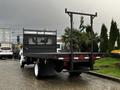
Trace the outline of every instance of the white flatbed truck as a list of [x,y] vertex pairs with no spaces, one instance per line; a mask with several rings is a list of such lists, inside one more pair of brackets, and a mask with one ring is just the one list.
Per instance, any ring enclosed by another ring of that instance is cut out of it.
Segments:
[[[70,75],[79,75],[83,72],[89,71],[91,66],[91,52],[73,52],[72,57],[71,59],[71,52],[61,52],[57,53],[57,32],[55,31],[36,30],[23,29],[23,49],[21,49],[21,55],[20,64],[21,68],[23,68],[25,64],[34,64],[34,74],[36,78],[39,78],[42,74],[45,70],[44,70],[42,71],[42,67],[43,68],[48,68],[48,71],[51,68],[57,72],[61,72],[64,68],[65,69],[69,72]],[[92,56],[93,57],[92,59],[94,63],[94,60],[100,58],[103,54],[96,52],[97,53],[93,53]],[[52,74],[52,69],[51,72]]]

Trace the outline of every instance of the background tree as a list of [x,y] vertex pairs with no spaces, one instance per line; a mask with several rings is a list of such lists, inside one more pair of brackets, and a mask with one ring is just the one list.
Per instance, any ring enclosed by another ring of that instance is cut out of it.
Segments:
[[[74,50],[72,51],[76,51],[89,52],[91,51],[91,47],[92,43],[91,45],[92,38],[91,33],[93,33],[93,51],[96,52],[98,51],[98,37],[96,33],[95,33],[91,30],[91,26],[89,25],[85,26],[84,23],[83,17],[81,17],[79,29],[73,29],[72,32],[72,38],[73,48]],[[63,34],[62,36],[62,40],[64,44],[65,42],[65,47],[67,51],[70,51],[70,43],[71,39],[70,35],[71,33],[71,29],[67,27],[65,30],[64,36]]]
[[109,38],[109,52],[114,49],[115,49],[115,43],[117,39],[118,33],[117,23],[116,22],[112,20],[111,23],[110,31]]
[[[73,30],[72,35],[73,50],[75,51],[90,52],[91,50],[91,31],[90,32],[89,30],[90,30],[92,29],[90,28],[89,28],[88,32],[80,32],[79,30],[75,29]],[[70,38],[71,40],[70,35],[70,28],[67,27],[65,30],[64,36],[63,34],[62,37],[62,41],[63,41],[65,45],[65,49],[68,51],[70,51]],[[98,51],[98,38],[97,34],[94,34],[93,47],[93,51],[96,52]]]
[[117,43],[117,49],[120,49],[120,35],[119,30],[118,28],[118,32]]
[[102,24],[100,38],[100,52],[107,52],[108,48],[108,40],[107,29],[105,25],[106,24]]
[[81,17],[80,20],[80,24],[79,29],[81,33],[82,37],[81,35],[81,42],[82,40],[81,45],[81,51],[86,52],[87,51],[91,51],[91,47],[92,41],[91,43],[92,38],[91,33],[93,33],[93,50],[95,52],[97,52],[99,48],[98,47],[99,38],[97,33],[96,32],[95,34],[93,30],[91,30],[91,26],[89,25],[84,25],[84,17]]
[[87,38],[83,41],[87,42],[85,44],[85,46],[88,46],[86,47],[88,51],[91,51],[91,49],[92,41],[91,43],[92,38],[91,33],[93,33],[93,49],[94,52],[98,52],[99,47],[98,49],[98,44],[100,40],[99,41],[99,37],[97,33],[94,33],[95,32],[91,30],[91,26],[89,25],[87,25],[86,28],[85,32],[86,30],[85,34],[86,32],[86,36]]
[[[73,50],[76,51],[80,51],[80,47],[81,39],[80,38],[81,34],[77,29],[73,29],[72,36]],[[68,52],[70,49],[70,44],[71,38],[70,37],[71,29],[67,27],[65,30],[64,36],[63,34],[62,36],[62,40],[65,44],[65,48]]]
[[79,28],[80,32],[84,31],[86,28],[86,26],[84,24],[84,17],[82,15],[80,18],[80,23]]

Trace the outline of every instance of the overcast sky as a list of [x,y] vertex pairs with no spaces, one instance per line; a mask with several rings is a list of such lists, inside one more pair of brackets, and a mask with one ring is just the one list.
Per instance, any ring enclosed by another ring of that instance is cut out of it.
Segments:
[[[56,30],[57,28],[58,34],[63,34],[64,28],[68,26],[69,26],[69,17],[66,13],[65,15],[65,9],[66,7],[69,11],[70,10],[87,13],[93,13],[93,15],[96,11],[98,14],[98,18],[97,16],[94,20],[94,31],[99,32],[100,32],[100,30],[102,23],[105,23],[109,29],[112,18],[113,19],[118,22],[118,26],[120,26],[120,0],[0,0],[0,27],[9,27],[7,26],[14,27],[36,28],[43,29],[51,29]],[[80,17],[75,17],[74,20],[74,27],[77,28],[78,28],[79,21]],[[89,22],[89,18],[85,18],[85,23],[88,24]]]

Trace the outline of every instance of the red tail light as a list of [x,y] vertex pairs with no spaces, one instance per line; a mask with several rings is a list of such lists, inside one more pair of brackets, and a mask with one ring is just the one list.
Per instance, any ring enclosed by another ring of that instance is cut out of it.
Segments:
[[70,57],[69,59],[69,56],[64,56],[64,61],[69,61]]
[[70,61],[68,60],[70,59],[69,56],[65,56],[63,57],[59,57],[58,60]]
[[84,60],[84,55],[80,55],[79,59],[82,60]]
[[101,57],[97,55],[93,55],[92,58],[94,60],[102,58]]

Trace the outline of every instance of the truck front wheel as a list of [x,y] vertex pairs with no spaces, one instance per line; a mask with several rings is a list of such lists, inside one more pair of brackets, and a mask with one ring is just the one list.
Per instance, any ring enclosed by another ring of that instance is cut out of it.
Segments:
[[35,63],[34,68],[34,74],[37,79],[38,79],[40,75],[40,71],[39,67],[40,69],[40,64],[39,63]]

